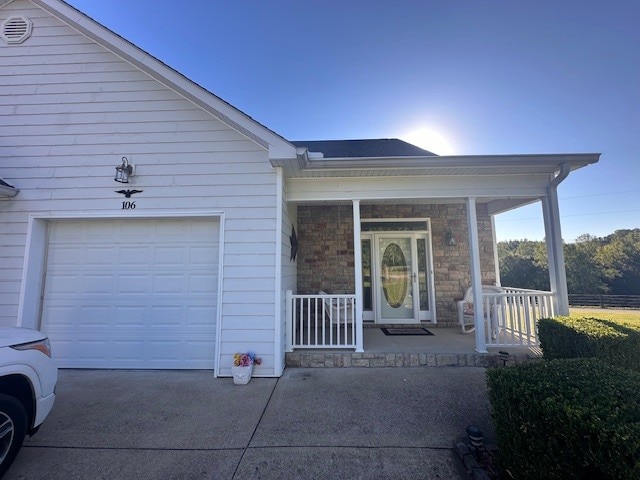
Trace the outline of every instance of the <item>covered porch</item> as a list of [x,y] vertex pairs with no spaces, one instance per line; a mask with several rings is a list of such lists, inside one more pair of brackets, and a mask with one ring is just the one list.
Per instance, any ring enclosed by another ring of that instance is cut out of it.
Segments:
[[[304,350],[318,352],[337,349],[380,354],[402,354],[402,364],[406,363],[406,354],[445,354],[448,362],[450,354],[463,355],[465,365],[469,360],[466,356],[477,353],[484,354],[506,349],[519,354],[539,354],[536,322],[541,318],[554,316],[554,294],[550,292],[501,287],[490,294],[483,292],[481,309],[483,322],[473,325],[477,334],[470,333],[462,318],[464,308],[470,308],[473,315],[475,309],[461,300],[457,301],[461,323],[457,326],[446,325],[440,327],[435,321],[403,324],[395,323],[388,324],[371,321],[357,322],[356,295],[333,295],[325,293],[314,295],[295,294],[291,291],[286,292],[287,312],[287,352]],[[478,336],[485,347],[482,351],[477,350]],[[383,359],[379,354],[376,363]],[[350,358],[366,359],[358,356]],[[384,358],[385,364],[390,359]]]
[[473,335],[462,335],[459,329],[454,327],[428,327],[434,336],[386,336],[379,325],[366,324],[363,329],[363,340],[366,350],[361,353],[346,348],[322,349],[304,348],[286,353],[286,365],[292,367],[310,368],[373,367],[421,367],[466,366],[482,367],[497,366],[505,364],[524,363],[540,358],[542,353],[538,346],[499,347],[488,347],[487,354],[480,354],[475,349],[475,339]]
[[[298,234],[295,288],[285,290],[285,351],[291,365],[314,360],[318,363],[372,363],[395,363],[402,355],[402,363],[438,363],[437,355],[455,355],[456,362],[483,363],[482,356],[507,348],[535,355],[538,346],[536,323],[539,318],[569,313],[556,186],[573,170],[598,159],[587,155],[534,155],[530,156],[442,157],[379,159],[301,159],[295,164],[283,165],[288,213]],[[483,285],[501,286],[493,216],[537,201],[542,204],[551,290],[546,292],[504,286],[494,293],[483,292]],[[381,336],[381,327],[388,324],[433,330],[434,336],[404,339]],[[474,333],[462,333],[459,325],[458,304],[469,290],[471,297],[469,302]]]

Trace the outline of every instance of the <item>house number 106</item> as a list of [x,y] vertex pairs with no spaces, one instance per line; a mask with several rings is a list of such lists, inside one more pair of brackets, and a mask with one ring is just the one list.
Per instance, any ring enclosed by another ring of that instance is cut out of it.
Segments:
[[134,209],[136,208],[135,201],[123,201],[122,204],[122,209],[126,210],[130,209]]

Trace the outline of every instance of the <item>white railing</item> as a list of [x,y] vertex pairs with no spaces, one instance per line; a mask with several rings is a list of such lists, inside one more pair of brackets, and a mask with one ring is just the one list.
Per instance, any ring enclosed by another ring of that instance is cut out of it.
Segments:
[[355,295],[340,295],[328,294],[306,295],[295,295],[290,291],[286,291],[287,309],[287,344],[288,350],[304,348],[322,349],[327,348],[357,348],[355,321],[356,316],[355,303]]
[[494,347],[511,346],[538,346],[537,323],[539,319],[554,316],[553,293],[549,292],[506,287],[502,287],[505,293],[483,293],[484,312],[487,312],[488,324],[485,329],[485,335],[486,345]]

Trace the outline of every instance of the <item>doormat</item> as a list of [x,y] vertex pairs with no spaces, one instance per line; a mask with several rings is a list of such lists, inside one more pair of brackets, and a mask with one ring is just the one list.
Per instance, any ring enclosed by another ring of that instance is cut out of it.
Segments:
[[424,328],[381,328],[383,333],[388,336],[414,336],[418,335],[433,336],[433,334],[428,330]]

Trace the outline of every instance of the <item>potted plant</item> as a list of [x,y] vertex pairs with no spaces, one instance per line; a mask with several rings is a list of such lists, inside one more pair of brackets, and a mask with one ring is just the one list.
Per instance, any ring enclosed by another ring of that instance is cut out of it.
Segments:
[[257,357],[254,352],[249,352],[245,353],[234,353],[234,364],[232,367],[232,372],[234,384],[239,385],[245,385],[250,381],[254,364],[259,365],[261,364],[261,358]]

